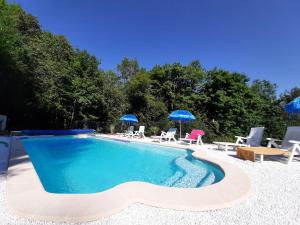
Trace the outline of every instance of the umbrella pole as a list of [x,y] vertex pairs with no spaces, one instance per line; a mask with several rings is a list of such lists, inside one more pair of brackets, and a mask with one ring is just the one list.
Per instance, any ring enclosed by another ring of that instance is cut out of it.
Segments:
[[180,121],[180,140],[181,138],[181,119]]

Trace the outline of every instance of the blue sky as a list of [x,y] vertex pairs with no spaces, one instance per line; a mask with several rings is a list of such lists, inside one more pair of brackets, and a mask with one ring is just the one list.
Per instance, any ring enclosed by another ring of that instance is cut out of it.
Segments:
[[15,0],[27,10],[39,19],[43,29],[59,34],[65,35],[75,47],[86,50],[101,60],[101,68],[114,70],[123,57],[137,58],[141,66],[148,69],[157,64],[179,62],[186,64],[195,59],[199,59],[206,69],[217,67],[244,73],[252,79],[266,79],[278,84],[280,92],[300,85],[300,0],[216,0],[187,0],[183,1],[175,0],[109,0],[105,1],[95,0]]

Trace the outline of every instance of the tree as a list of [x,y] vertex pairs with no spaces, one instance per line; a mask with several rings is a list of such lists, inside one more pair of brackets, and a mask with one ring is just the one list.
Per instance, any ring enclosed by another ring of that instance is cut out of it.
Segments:
[[136,59],[124,58],[117,67],[117,71],[105,71],[100,68],[101,61],[87,52],[74,48],[64,36],[54,34],[42,30],[37,19],[33,15],[26,13],[18,4],[7,4],[5,0],[0,0],[0,114],[6,114],[10,119],[10,127],[14,129],[35,128],[43,129],[91,126],[103,132],[112,131],[120,125],[119,118],[123,113],[134,113],[139,117],[140,123],[146,125],[148,134],[157,134],[162,130],[177,125],[167,119],[169,112],[178,109],[190,110],[198,119],[183,126],[183,132],[189,131],[193,128],[200,128],[206,131],[205,140],[214,140],[218,139],[228,140],[237,134],[247,134],[251,126],[266,126],[266,135],[281,137],[287,125],[295,125],[300,123],[299,116],[292,116],[285,113],[283,109],[286,104],[300,95],[300,88],[295,88],[282,94],[278,98],[276,94],[276,85],[264,80],[257,80],[250,84],[247,75],[235,73],[220,69],[205,70],[197,59],[186,66],[179,63],[157,65],[148,70],[142,69]]
[[[24,113],[30,110],[27,106],[27,100],[32,94],[32,88],[28,74],[28,66],[24,62],[24,50],[23,46],[26,41],[18,25],[24,18],[24,22],[28,18],[26,13],[21,8],[21,7],[15,4],[7,4],[6,1],[1,0],[0,3],[0,76],[1,80],[0,85],[0,105],[1,113],[9,115],[10,120],[12,125],[16,128],[22,127],[24,124]],[[21,16],[23,13],[23,18]]]
[[207,79],[202,89],[201,94],[205,100],[202,107],[205,107],[207,118],[208,120],[218,124],[219,130],[222,134],[226,136],[228,135],[233,136],[237,134],[246,134],[251,126],[255,126],[260,125],[260,119],[257,112],[258,104],[256,96],[247,85],[249,79],[244,75],[236,73],[230,73],[230,72],[218,69],[214,69],[207,72]]
[[[42,31],[36,18],[25,12],[16,4],[8,4],[4,1],[1,1],[1,7],[0,22],[1,26],[0,35],[0,42],[1,46],[0,55],[1,63],[0,74],[1,78],[0,87],[0,105],[1,113],[8,115],[12,122],[10,127],[43,128],[70,128],[75,120],[99,120],[111,122],[115,116],[119,116],[120,112],[111,108],[117,108],[117,101],[123,102],[121,93],[116,88],[114,83],[120,83],[115,74],[108,76],[106,72],[99,70],[99,66],[100,62],[93,56],[89,55],[86,51],[81,51],[73,48],[65,37],[61,35],[54,35],[49,32]],[[104,130],[108,124],[104,124]],[[119,110],[123,110],[122,106]]]
[[257,101],[259,105],[258,107],[257,114],[261,117],[260,122],[265,128],[265,136],[268,137],[280,138],[285,133],[286,123],[284,119],[284,113],[282,108],[279,103],[281,102],[277,99],[276,92],[277,85],[273,84],[266,80],[255,80],[251,87],[252,90],[258,97]]
[[[280,95],[279,100],[278,100],[280,105],[283,111],[285,105],[287,104],[296,98],[300,96],[300,88],[296,87],[295,87],[290,90],[291,91],[286,91]],[[300,115],[294,114],[289,114],[285,113],[284,112],[283,117],[286,122],[286,126],[296,126],[300,124]]]
[[161,66],[155,66],[150,72],[153,83],[152,87],[152,92],[154,96],[161,99],[166,104],[168,111],[171,111],[179,108],[183,108],[192,110],[193,106],[191,99],[195,97],[199,91],[204,78],[205,78],[205,73],[198,61],[193,61],[190,65],[186,66],[182,66],[180,63],[168,64]]
[[151,90],[153,84],[149,72],[148,74],[145,70],[141,70],[141,71],[132,77],[130,81],[126,85],[126,92],[129,104],[130,105],[129,112],[135,113],[140,119],[141,123],[143,123],[149,127],[153,126],[157,126],[162,125],[155,122],[160,121],[167,117],[167,110],[164,104],[159,99],[152,95]]
[[121,85],[120,78],[112,71],[105,71],[104,73],[103,71],[104,80],[103,87],[104,99],[103,116],[101,119],[104,123],[105,128],[104,131],[108,131],[113,132],[115,127],[119,124],[119,119],[122,115],[129,108],[129,104],[123,91],[123,89]]
[[117,70],[118,70],[123,81],[125,83],[131,79],[131,77],[132,77],[139,72],[140,68],[138,63],[136,59],[132,59],[132,60],[126,57],[122,60],[121,64],[117,65]]

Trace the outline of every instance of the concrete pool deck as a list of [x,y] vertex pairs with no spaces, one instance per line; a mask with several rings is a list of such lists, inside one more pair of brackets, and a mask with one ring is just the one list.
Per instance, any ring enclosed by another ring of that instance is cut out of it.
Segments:
[[[16,215],[21,217],[42,220],[61,222],[81,222],[95,220],[118,212],[130,205],[134,203],[142,203],[153,206],[164,208],[194,211],[199,211],[225,208],[230,207],[246,199],[250,191],[251,184],[249,179],[242,170],[232,164],[213,157],[200,150],[193,152],[194,157],[209,161],[218,164],[225,171],[225,178],[220,182],[209,186],[198,188],[175,188],[159,186],[142,182],[128,182],[119,185],[106,191],[93,194],[55,194],[47,193],[42,186],[30,160],[19,142],[15,141],[11,164],[8,170],[7,183],[7,207]],[[187,149],[190,146],[180,145],[171,143],[164,143],[164,145]],[[116,138],[115,136],[111,136],[103,135],[103,137]],[[149,143],[149,139],[139,141]]]

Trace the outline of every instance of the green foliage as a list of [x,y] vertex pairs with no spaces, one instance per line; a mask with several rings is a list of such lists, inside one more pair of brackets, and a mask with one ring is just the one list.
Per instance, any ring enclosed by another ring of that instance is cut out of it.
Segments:
[[281,138],[284,133],[286,129],[286,123],[284,117],[284,112],[283,107],[280,106],[279,101],[276,96],[276,90],[277,86],[275,84],[271,84],[269,81],[263,80],[255,80],[251,87],[252,91],[259,97],[257,101],[259,105],[258,109],[258,114],[260,117],[260,123],[266,128],[265,135],[270,137],[271,136],[275,138]]
[[167,107],[168,111],[171,111],[180,108],[184,108],[192,110],[194,101],[192,100],[197,97],[200,90],[202,82],[205,76],[204,71],[198,61],[193,61],[189,66],[183,66],[179,63],[172,64],[168,64],[161,66],[156,66],[149,72],[153,81],[152,88],[152,93],[155,97],[159,98],[164,102]]
[[109,128],[108,122],[114,121],[124,110],[124,106],[116,107],[119,103],[125,102],[123,93],[119,88],[119,78],[113,73],[99,70],[99,63],[97,59],[89,54],[85,51],[81,51],[73,48],[65,37],[60,35],[54,35],[48,32],[42,31],[36,18],[31,15],[24,12],[18,5],[14,4],[9,5],[5,2],[1,0],[1,7],[0,22],[1,26],[0,35],[0,65],[1,63],[0,72],[1,79],[0,88],[0,103],[1,113],[8,115],[11,120],[10,126],[17,129],[26,127],[29,128],[67,128],[72,127],[75,121],[87,120],[104,121],[106,122],[101,124],[101,128],[105,130]]
[[151,136],[152,135],[156,136],[161,134],[161,129],[158,127],[152,126],[147,129],[147,133],[146,134]]
[[125,57],[122,61],[121,64],[117,65],[117,69],[120,74],[121,78],[122,78],[123,82],[126,82],[132,78],[130,77],[132,77],[138,73],[140,69],[138,62],[136,59],[131,60]]
[[283,106],[296,97],[300,96],[300,88],[295,88],[276,97],[276,85],[264,80],[257,80],[249,85],[249,79],[246,75],[215,68],[207,71],[202,67],[200,61],[194,61],[187,65],[177,63],[154,66],[150,71],[141,68],[137,60],[124,58],[117,68],[117,72],[100,70],[100,61],[87,52],[74,48],[64,36],[43,31],[35,17],[27,13],[18,4],[7,4],[5,0],[0,0],[0,113],[8,115],[11,129],[36,128],[57,128],[88,127],[95,128],[102,132],[117,132],[125,128],[119,120],[121,115],[127,113],[133,113],[137,115],[140,121],[139,125],[146,125],[146,135],[159,135],[161,131],[173,126],[179,127],[179,124],[168,120],[168,114],[172,111],[178,109],[190,110],[198,120],[182,124],[182,133],[190,132],[193,128],[203,129],[206,133],[204,140],[209,141],[216,140],[231,141],[234,135],[246,135],[252,126],[266,126],[266,136],[282,137],[287,125],[300,125],[300,116],[290,116],[283,112]]
[[[299,97],[300,95],[300,88],[296,87],[294,88],[293,88],[289,91],[287,91],[282,94],[281,95],[279,101],[280,106],[282,106],[282,107],[287,103],[288,103],[297,97]],[[300,124],[300,115],[298,114],[289,115],[285,113],[284,113],[283,117],[286,122],[287,126],[296,126]]]
[[214,69],[207,72],[207,79],[203,87],[201,94],[204,100],[202,103],[207,113],[207,119],[210,121],[216,121],[213,123],[218,123],[218,130],[221,134],[226,135],[246,134],[249,130],[249,126],[254,126],[259,125],[258,111],[256,110],[258,107],[257,97],[254,92],[251,91],[247,85],[248,79],[245,75],[234,73],[222,70]]

